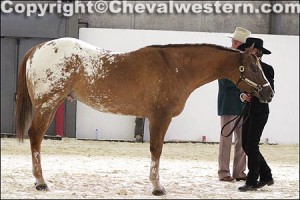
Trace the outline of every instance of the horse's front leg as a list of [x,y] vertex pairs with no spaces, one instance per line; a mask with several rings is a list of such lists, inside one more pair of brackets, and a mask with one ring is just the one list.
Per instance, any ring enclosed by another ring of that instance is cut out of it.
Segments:
[[164,188],[160,183],[159,176],[159,170],[160,158],[164,141],[164,137],[168,128],[172,118],[167,116],[157,115],[157,116],[150,118],[149,117],[150,127],[150,145],[151,159],[150,176],[149,178],[153,185],[153,189],[152,193],[155,195],[164,195],[167,193],[166,192]]

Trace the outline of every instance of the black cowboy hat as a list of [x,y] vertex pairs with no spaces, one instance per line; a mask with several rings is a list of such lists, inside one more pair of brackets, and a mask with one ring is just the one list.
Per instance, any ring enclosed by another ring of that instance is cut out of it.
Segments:
[[247,38],[245,43],[239,46],[238,49],[242,50],[243,51],[247,48],[249,48],[254,42],[254,48],[256,48],[262,50],[262,53],[265,54],[271,54],[271,52],[263,47],[263,40],[259,38],[256,38],[250,37],[248,38]]

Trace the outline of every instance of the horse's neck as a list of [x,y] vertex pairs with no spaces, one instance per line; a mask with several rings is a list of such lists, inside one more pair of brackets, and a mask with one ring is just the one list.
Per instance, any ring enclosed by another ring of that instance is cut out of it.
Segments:
[[173,57],[177,63],[182,63],[182,67],[185,72],[181,74],[186,77],[182,77],[189,80],[187,83],[190,90],[192,91],[201,86],[214,80],[219,79],[225,78],[235,82],[237,75],[238,71],[235,70],[241,61],[240,53],[228,50],[219,49],[211,47],[196,47],[194,48],[186,48],[181,51],[181,56]]

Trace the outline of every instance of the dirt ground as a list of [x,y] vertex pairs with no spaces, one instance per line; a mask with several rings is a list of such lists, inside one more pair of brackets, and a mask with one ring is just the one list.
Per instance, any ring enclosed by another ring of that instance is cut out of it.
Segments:
[[14,138],[1,138],[1,199],[77,199],[81,198],[92,199],[108,198],[113,199],[189,199],[193,198],[202,199],[291,199],[299,199],[299,145],[260,145],[261,150],[271,168],[275,182],[274,186],[266,186],[260,190],[248,192],[240,192],[236,189],[245,182],[222,182],[218,180],[217,171],[218,144],[188,143],[164,143],[160,170],[161,182],[167,191],[167,195],[158,197],[151,195],[152,186],[149,180],[150,160],[149,143],[140,143],[97,141],[88,141],[65,138],[61,140],[44,140],[42,144],[42,165],[45,178],[51,191],[37,191],[33,184],[35,180],[32,174],[31,154],[28,140],[21,144]]

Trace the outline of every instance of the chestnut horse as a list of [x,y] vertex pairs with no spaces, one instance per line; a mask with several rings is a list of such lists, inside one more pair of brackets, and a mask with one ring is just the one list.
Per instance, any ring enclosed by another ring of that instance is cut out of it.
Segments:
[[70,95],[89,106],[99,111],[148,118],[150,123],[150,146],[151,158],[150,179],[153,185],[153,195],[165,195],[165,188],[160,184],[159,171],[159,166],[165,134],[172,119],[181,113],[190,94],[197,88],[216,79],[225,78],[230,80],[237,84],[239,88],[255,95],[263,102],[270,102],[273,96],[273,91],[263,73],[257,57],[251,53],[253,47],[243,52],[233,49],[211,44],[177,44],[161,46],[157,45],[149,46],[128,53],[118,53],[104,50],[73,38],[61,38],[37,45],[27,52],[21,64],[18,82],[16,110],[16,130],[19,140],[23,141],[24,135],[28,134],[30,140],[33,168],[33,174],[36,179],[36,190],[49,190],[42,174],[41,159],[40,151],[42,139],[53,118],[58,107],[65,98]]

